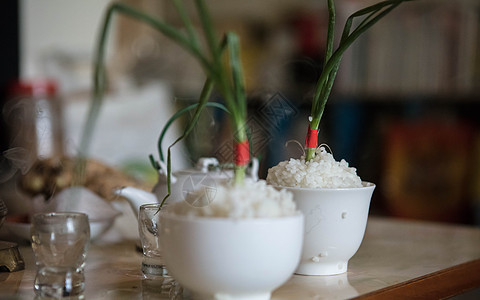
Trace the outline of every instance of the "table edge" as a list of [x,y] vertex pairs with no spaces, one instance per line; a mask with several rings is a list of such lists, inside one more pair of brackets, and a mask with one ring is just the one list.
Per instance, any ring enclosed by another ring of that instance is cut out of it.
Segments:
[[451,297],[463,293],[480,286],[480,277],[474,274],[480,274],[480,259],[476,259],[438,271],[385,288],[365,294],[355,298],[363,300],[388,299],[420,298],[424,299],[437,299]]

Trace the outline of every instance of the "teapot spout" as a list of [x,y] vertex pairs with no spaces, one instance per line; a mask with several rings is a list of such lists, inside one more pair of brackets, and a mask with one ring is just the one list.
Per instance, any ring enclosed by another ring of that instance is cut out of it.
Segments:
[[134,211],[136,216],[138,216],[139,209],[140,205],[152,203],[157,203],[158,201],[157,197],[153,194],[137,188],[131,187],[125,187],[120,189],[115,190],[115,194],[124,198],[128,201],[131,207]]

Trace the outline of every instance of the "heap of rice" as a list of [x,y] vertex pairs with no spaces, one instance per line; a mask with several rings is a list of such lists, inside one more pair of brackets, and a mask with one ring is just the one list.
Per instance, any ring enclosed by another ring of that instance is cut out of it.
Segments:
[[313,160],[306,162],[304,155],[299,159],[291,159],[288,161],[284,161],[273,167],[268,170],[267,183],[276,186],[311,188],[349,188],[362,187],[362,182],[360,177],[356,173],[356,169],[348,166],[348,163],[343,159],[339,162],[335,161],[332,154],[328,153],[323,147],[316,148],[316,154]]
[[[178,215],[208,217],[227,218],[272,218],[296,215],[298,213],[293,199],[293,195],[285,190],[278,190],[271,186],[267,185],[264,180],[255,181],[246,179],[243,185],[240,186],[228,183],[224,183],[216,187],[212,198],[212,190],[200,189],[188,194],[184,201],[168,205],[166,210]],[[202,206],[192,205],[192,203],[205,203]]]

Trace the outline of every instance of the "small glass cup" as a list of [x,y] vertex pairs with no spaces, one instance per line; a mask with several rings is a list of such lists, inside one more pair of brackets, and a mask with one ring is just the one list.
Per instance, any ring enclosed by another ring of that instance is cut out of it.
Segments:
[[162,207],[161,207],[160,203],[154,203],[150,204],[145,204],[140,206],[138,220],[140,239],[142,246],[143,254],[143,258],[141,270],[145,278],[152,279],[163,277],[169,277],[163,261],[162,253],[162,249],[159,238],[160,230],[160,216]]
[[166,299],[173,300],[192,299],[189,293],[181,287],[179,283],[174,280],[173,277],[158,277],[158,275],[156,279],[149,279],[147,278],[142,280],[142,300],[149,300]]
[[33,217],[31,230],[32,246],[35,257],[35,262],[37,267],[37,271],[34,283],[34,291],[37,296],[57,298],[79,296],[83,294],[85,286],[84,267],[90,239],[90,230],[88,216],[82,213],[66,212],[49,213],[37,214]]

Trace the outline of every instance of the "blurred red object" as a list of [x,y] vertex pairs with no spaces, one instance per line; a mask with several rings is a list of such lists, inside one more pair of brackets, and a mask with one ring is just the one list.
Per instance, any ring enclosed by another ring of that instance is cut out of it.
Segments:
[[468,205],[468,178],[471,166],[470,162],[474,132],[468,125],[456,122],[430,121],[409,123],[404,122],[394,124],[388,129],[386,138],[383,174],[384,183],[383,190],[387,210],[392,216],[420,219],[434,221],[457,222],[464,222]]

